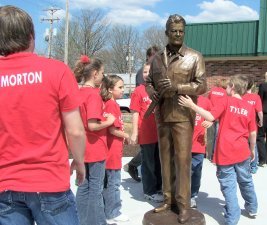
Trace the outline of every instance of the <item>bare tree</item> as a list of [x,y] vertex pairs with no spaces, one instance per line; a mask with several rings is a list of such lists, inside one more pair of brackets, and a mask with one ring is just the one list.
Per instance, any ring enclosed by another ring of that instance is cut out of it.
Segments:
[[[132,56],[134,58],[131,62],[132,68],[131,66],[132,71],[135,71],[138,61],[137,55],[136,54],[138,47],[139,32],[131,26],[123,26],[115,25],[111,30],[109,34],[109,45],[110,47],[106,50],[110,53],[109,54],[104,54],[111,57],[105,57],[104,61],[105,61],[107,67],[106,71],[112,73],[124,73],[128,72],[129,65],[128,64],[126,60],[126,57]],[[131,61],[131,58],[129,58],[128,63],[130,59]]]
[[[69,62],[70,66],[73,66],[75,62],[81,54],[85,54],[89,56],[92,56],[102,49],[103,49],[106,43],[109,26],[109,23],[103,19],[104,15],[102,11],[98,10],[92,10],[94,11],[86,10],[81,10],[81,14],[73,19],[70,23],[69,28]],[[63,61],[64,53],[64,36],[65,28],[64,23],[60,26],[57,37],[55,39],[53,48],[55,57]]]
[[151,26],[143,32],[143,38],[142,36],[143,42],[143,46],[142,46],[145,50],[150,47],[154,45],[158,46],[161,49],[163,49],[167,42],[166,39],[165,30],[163,27],[157,26]]

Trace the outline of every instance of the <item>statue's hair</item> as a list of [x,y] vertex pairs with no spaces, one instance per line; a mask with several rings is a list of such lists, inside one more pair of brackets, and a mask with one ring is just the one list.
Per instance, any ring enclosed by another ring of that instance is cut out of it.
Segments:
[[169,28],[171,23],[182,23],[185,27],[186,23],[185,19],[181,16],[177,14],[173,14],[175,15],[170,15],[166,23],[166,32]]

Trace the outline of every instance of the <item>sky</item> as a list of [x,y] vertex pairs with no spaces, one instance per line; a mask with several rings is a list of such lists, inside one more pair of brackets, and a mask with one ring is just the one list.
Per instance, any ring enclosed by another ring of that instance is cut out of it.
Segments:
[[[260,0],[177,0],[69,0],[70,20],[74,15],[78,15],[81,9],[101,9],[105,13],[105,17],[113,24],[131,25],[140,30],[142,30],[153,25],[157,25],[164,26],[169,15],[174,14],[179,14],[185,18],[187,23],[215,22],[224,21],[256,20],[259,18],[260,4]],[[40,22],[44,18],[50,18],[50,14],[45,10],[52,7],[60,9],[55,13],[55,17],[60,18],[59,22],[55,22],[53,26],[56,28],[65,16],[65,12],[66,0],[0,0],[0,5],[13,5],[22,8],[30,14],[34,22],[36,33],[36,47],[43,48],[47,45],[44,39],[46,29],[50,27],[47,21]]]

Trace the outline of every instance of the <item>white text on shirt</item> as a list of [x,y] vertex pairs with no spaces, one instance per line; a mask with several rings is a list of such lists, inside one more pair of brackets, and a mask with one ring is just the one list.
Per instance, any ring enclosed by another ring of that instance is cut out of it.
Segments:
[[243,108],[239,108],[234,106],[230,106],[230,112],[237,114],[243,115],[247,116],[248,115],[248,111],[247,110]]
[[11,75],[6,75],[0,76],[0,82],[1,88],[12,86],[18,86],[32,84],[42,83],[42,71],[38,71],[40,72],[28,72],[19,74]]

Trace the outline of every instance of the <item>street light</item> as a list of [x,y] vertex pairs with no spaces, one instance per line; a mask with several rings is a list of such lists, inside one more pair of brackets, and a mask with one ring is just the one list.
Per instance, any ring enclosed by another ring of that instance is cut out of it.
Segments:
[[126,56],[126,61],[128,62],[128,66],[129,80],[130,80],[129,83],[129,94],[131,94],[131,90],[132,92],[131,87],[132,83],[131,85],[132,70],[132,63],[134,59],[134,58],[135,57],[131,56],[131,52],[129,50],[129,54],[130,55]]

